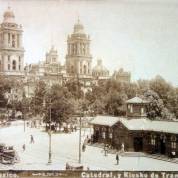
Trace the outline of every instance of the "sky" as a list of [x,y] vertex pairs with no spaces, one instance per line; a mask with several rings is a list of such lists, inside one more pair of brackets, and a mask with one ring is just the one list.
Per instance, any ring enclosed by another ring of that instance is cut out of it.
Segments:
[[158,75],[160,75],[175,86],[178,86],[178,1],[174,0],[87,0],[4,0],[0,0],[0,23],[3,19],[3,14],[9,5],[14,12],[17,24],[22,24],[24,32],[23,35],[23,42],[25,50],[25,63],[36,63],[40,60],[45,60],[45,54],[53,44],[58,51],[60,63],[64,64],[67,47],[67,36],[73,32],[73,27],[79,17],[81,22],[84,26],[86,33],[90,35],[91,39],[91,53],[93,57],[92,65],[95,66],[98,58],[103,59],[103,64],[109,69],[111,74],[116,70],[122,67],[127,71],[130,71],[132,76],[132,81],[140,79],[151,79]]

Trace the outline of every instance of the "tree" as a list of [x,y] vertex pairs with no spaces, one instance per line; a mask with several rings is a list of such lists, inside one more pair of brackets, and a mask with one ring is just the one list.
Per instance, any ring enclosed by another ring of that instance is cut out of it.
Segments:
[[141,80],[141,79],[137,81],[137,87],[138,85],[137,94],[141,95],[145,95],[143,94],[150,89],[150,81],[148,80]]
[[36,85],[34,95],[31,100],[31,108],[34,115],[41,114],[43,113],[43,104],[45,96],[47,91],[47,87],[45,83],[43,81],[39,81]]
[[176,116],[178,119],[177,110],[178,106],[177,99],[178,95],[177,97],[176,87],[175,89],[171,84],[167,82],[160,76],[156,76],[155,79],[151,80],[150,83],[150,89],[154,90],[159,96],[162,100],[165,107],[166,108],[167,108],[164,113],[168,116],[166,117],[172,117],[172,118]]
[[45,98],[46,102],[45,109],[46,113],[45,114],[44,122],[49,123],[50,115],[50,109],[51,111],[51,121],[55,123],[56,124],[60,124],[63,122],[67,122],[73,114],[74,112],[74,108],[73,103],[70,102],[70,99],[72,95],[68,90],[66,87],[61,86],[57,85],[53,85],[49,92],[46,94]]
[[17,111],[21,111],[23,113],[27,113],[29,110],[30,98],[28,98],[24,96],[22,99],[23,100],[17,100],[15,104],[15,110]]
[[163,101],[159,96],[157,93],[152,90],[148,90],[144,95],[145,99],[149,101],[149,104],[147,108],[147,114],[148,118],[152,119],[153,120],[157,119],[172,120],[173,118],[172,114],[169,111],[164,105]]
[[14,85],[14,82],[11,80],[9,80],[5,78],[2,76],[0,76],[0,107],[6,107],[6,106],[8,103],[8,98],[6,97],[6,93],[9,93],[12,87],[13,89]]
[[99,99],[96,99],[90,106],[90,112],[95,115],[100,114],[105,114],[106,113],[105,110],[105,103],[103,102],[104,98],[103,100]]
[[156,92],[163,101],[164,104],[167,105],[168,99],[168,93],[173,91],[173,86],[172,88],[171,84],[167,83],[162,77],[158,75],[159,76],[157,76],[152,80],[150,82],[150,89]]
[[126,114],[126,111],[124,106],[125,104],[126,99],[127,101],[127,95],[124,93],[120,93],[115,90],[111,91],[110,91],[106,97],[105,101],[106,105],[105,107],[107,114],[109,114],[117,116],[122,116]]
[[66,86],[68,90],[72,95],[75,99],[83,98],[84,96],[84,94],[82,90],[82,86],[83,86],[81,82],[80,83],[79,79],[75,79],[77,80],[70,80],[65,84],[65,88]]

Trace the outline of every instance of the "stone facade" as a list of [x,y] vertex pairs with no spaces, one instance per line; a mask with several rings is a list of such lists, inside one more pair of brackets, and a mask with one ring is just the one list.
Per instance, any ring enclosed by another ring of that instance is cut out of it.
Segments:
[[120,82],[126,82],[130,83],[131,78],[131,74],[128,72],[124,71],[124,69],[122,68],[117,71],[115,71],[112,77],[116,80]]
[[[26,95],[30,96],[34,90],[35,82],[39,80],[43,80],[45,82],[49,85],[58,84],[62,85],[64,83],[68,80],[74,79],[78,78],[83,85],[83,89],[85,92],[90,89],[92,84],[98,84],[99,81],[106,81],[111,77],[108,70],[103,65],[101,60],[98,60],[97,65],[92,69],[92,56],[90,50],[90,36],[85,33],[84,27],[79,20],[74,26],[73,33],[67,37],[67,52],[65,61],[65,65],[61,64],[58,58],[58,53],[52,45],[51,49],[46,54],[45,59],[35,64],[31,64],[24,66],[24,50],[22,42],[22,38],[23,32],[22,26],[15,22],[15,16],[12,10],[9,8],[5,12],[3,21],[0,25],[0,74],[5,77],[15,79],[20,81],[20,83],[23,83],[25,87],[25,91],[30,91]],[[124,78],[122,77],[121,81],[128,81],[128,77]]]
[[54,84],[58,84],[62,85],[63,81],[63,79],[65,76],[65,67],[61,65],[61,64],[59,61],[57,50],[56,51],[53,45],[50,50],[46,53],[46,57],[45,60],[42,61],[37,64],[31,64],[25,67],[25,83],[24,81],[26,94],[28,97],[32,96],[35,88],[35,83],[40,80],[44,81],[48,86],[52,86]]
[[73,34],[69,35],[67,41],[67,46],[66,65],[67,73],[70,75],[90,76],[91,76],[92,72],[91,69],[92,57],[90,53],[90,36],[85,34],[83,25],[81,24],[79,20],[78,21],[74,26],[74,29]]
[[9,7],[8,9],[4,14],[4,19],[2,23],[0,25],[0,72],[2,75],[18,77],[23,77],[24,73],[23,74],[24,68],[24,50],[22,42],[22,35],[23,31],[22,26],[17,24],[15,21],[15,16],[13,12]]

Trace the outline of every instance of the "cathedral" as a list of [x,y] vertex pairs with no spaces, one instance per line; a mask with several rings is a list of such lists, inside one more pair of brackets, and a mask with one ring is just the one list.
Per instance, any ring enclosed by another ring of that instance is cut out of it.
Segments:
[[0,74],[6,77],[13,78],[18,80],[23,81],[25,89],[25,93],[28,93],[28,96],[32,95],[34,90],[35,84],[37,81],[42,80],[50,86],[54,84],[59,84],[61,85],[68,80],[77,78],[83,85],[84,89],[92,88],[91,87],[92,84],[97,84],[101,80],[107,80],[112,77],[117,80],[123,82],[130,82],[131,76],[129,72],[125,72],[123,69],[114,72],[114,74],[110,76],[109,71],[103,64],[101,59],[97,59],[97,64],[92,69],[92,62],[93,58],[90,51],[90,42],[91,44],[90,36],[86,33],[83,24],[78,20],[74,25],[73,31],[67,38],[67,50],[65,60],[65,64],[61,64],[58,53],[54,46],[46,53],[45,59],[42,60],[35,64],[31,64],[24,66],[24,50],[22,42],[22,38],[23,30],[22,25],[17,24],[15,20],[15,16],[13,12],[9,6],[3,16],[3,21],[0,25]]

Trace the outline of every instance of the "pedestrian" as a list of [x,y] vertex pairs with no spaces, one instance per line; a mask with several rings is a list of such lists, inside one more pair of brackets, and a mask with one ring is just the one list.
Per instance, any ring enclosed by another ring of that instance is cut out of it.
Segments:
[[108,148],[108,144],[105,144],[104,148],[104,152],[105,154],[103,155],[107,156],[109,147]]
[[32,134],[30,138],[30,143],[34,143],[34,138]]
[[22,147],[23,149],[24,152],[26,148],[25,144],[24,143]]
[[116,157],[117,165],[119,164],[119,155],[120,154],[116,153]]

